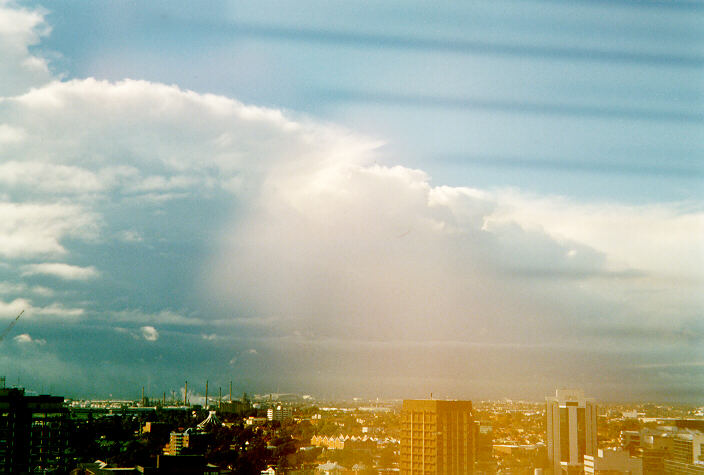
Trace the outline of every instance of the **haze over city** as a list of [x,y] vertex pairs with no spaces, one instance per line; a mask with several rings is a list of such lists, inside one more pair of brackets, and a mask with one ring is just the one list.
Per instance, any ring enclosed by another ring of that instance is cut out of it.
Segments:
[[372,397],[543,398],[557,387],[580,387],[599,400],[652,400],[701,402],[704,383],[704,215],[703,40],[701,4],[682,2],[597,2],[525,1],[454,3],[388,2],[65,2],[0,1],[0,322],[4,329],[23,309],[25,313],[0,346],[0,375],[33,390],[78,397],[135,397],[143,386],[156,395],[181,388],[186,378],[196,387],[235,381],[235,391],[314,393],[323,397]]

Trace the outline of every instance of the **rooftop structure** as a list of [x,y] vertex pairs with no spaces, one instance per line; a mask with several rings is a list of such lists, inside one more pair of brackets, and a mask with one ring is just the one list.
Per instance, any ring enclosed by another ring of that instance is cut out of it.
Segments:
[[200,431],[207,431],[215,427],[221,427],[222,423],[217,416],[215,411],[209,411],[208,417],[197,425],[197,429]]

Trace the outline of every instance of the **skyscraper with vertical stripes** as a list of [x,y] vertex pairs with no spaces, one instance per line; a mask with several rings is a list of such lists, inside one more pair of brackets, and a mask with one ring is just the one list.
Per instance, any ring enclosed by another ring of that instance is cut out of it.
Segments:
[[402,410],[402,425],[400,471],[401,475],[461,475],[474,473],[474,421],[471,401],[413,400],[404,400]]
[[583,391],[572,389],[557,389],[555,397],[547,397],[547,446],[548,458],[554,475],[578,473],[583,473],[584,455],[595,456],[597,451],[597,410],[593,399],[585,398]]

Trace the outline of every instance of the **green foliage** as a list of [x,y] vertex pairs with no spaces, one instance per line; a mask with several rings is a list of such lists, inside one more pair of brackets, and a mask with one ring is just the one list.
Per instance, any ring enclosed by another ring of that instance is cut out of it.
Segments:
[[[361,433],[361,425],[355,416],[348,414],[339,414],[322,421],[317,426],[306,420],[300,421],[270,422],[260,427],[244,426],[241,421],[226,427],[213,428],[201,451],[207,462],[229,469],[238,474],[258,474],[269,465],[281,468],[296,468],[309,467],[329,459],[347,467],[360,463],[370,468],[375,466],[374,462],[377,458],[384,467],[392,467],[397,458],[392,447],[383,450],[351,448],[326,451],[321,447],[306,448],[315,432],[333,436],[350,431]],[[193,418],[190,411],[171,411],[160,409],[133,416],[126,412],[115,416],[89,418],[85,421],[77,421],[71,446],[75,448],[73,456],[75,462],[91,462],[99,458],[114,466],[131,467],[137,465],[154,466],[156,456],[161,453],[172,431],[181,431],[194,426],[208,414],[202,411]],[[374,427],[394,427],[398,425],[397,417],[382,414],[371,421]],[[139,433],[145,422],[161,423],[153,432]]]
[[361,463],[367,466],[367,467],[372,466],[373,462],[371,451],[367,450],[344,448],[345,449],[328,450],[325,454],[328,459],[338,463],[346,468],[350,468],[356,464]]

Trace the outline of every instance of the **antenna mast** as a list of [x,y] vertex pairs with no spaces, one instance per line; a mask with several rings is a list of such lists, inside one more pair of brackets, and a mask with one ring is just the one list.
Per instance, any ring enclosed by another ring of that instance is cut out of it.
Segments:
[[7,335],[11,330],[17,322],[24,312],[24,308],[17,316],[9,325],[3,332],[0,336],[0,342],[2,342]]

